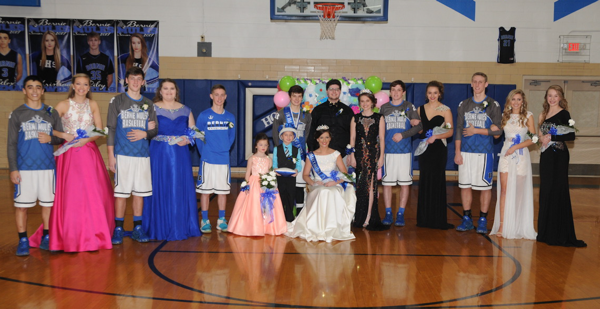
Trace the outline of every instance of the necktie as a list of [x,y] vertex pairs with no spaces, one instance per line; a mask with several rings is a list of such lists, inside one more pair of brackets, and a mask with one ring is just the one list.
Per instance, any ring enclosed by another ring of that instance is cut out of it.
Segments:
[[286,157],[290,157],[290,152],[288,147],[284,147],[285,151],[285,153]]

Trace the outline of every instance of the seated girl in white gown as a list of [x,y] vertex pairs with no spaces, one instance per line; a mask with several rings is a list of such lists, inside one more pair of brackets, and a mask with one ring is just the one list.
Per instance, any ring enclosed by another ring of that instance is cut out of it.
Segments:
[[[292,237],[299,237],[311,241],[318,241],[347,240],[356,238],[351,231],[351,223],[354,215],[356,203],[355,191],[353,186],[344,182],[337,174],[338,170],[346,174],[347,171],[339,152],[330,148],[331,135],[327,126],[323,125],[318,127],[315,136],[319,145],[318,149],[307,155],[306,163],[303,173],[303,179],[307,182],[309,191],[304,208],[292,223],[288,223],[288,231],[286,235]],[[313,178],[309,176],[312,170]]]

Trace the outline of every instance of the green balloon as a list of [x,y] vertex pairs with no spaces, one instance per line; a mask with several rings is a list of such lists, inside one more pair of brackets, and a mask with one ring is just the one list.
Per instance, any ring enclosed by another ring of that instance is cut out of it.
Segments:
[[279,82],[280,89],[287,92],[292,86],[296,85],[296,80],[290,76],[284,76]]
[[382,89],[382,82],[380,78],[376,76],[372,76],[368,77],[365,83],[365,87],[373,92],[373,94],[374,94],[378,92]]

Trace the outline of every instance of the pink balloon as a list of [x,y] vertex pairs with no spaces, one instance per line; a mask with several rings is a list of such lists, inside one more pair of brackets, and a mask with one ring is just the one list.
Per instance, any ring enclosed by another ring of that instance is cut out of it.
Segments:
[[389,102],[390,98],[389,98],[388,94],[382,91],[379,91],[374,95],[377,100],[376,107],[380,107],[384,104]]
[[277,107],[282,108],[286,106],[290,103],[290,98],[288,93],[284,91],[278,91],[274,96],[274,102]]

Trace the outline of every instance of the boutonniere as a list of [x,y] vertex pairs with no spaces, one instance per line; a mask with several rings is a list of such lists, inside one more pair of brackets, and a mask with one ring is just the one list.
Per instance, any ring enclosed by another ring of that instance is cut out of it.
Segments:
[[343,112],[343,108],[341,108],[337,111],[336,116],[337,116],[341,115]]
[[411,109],[407,107],[406,110],[404,110],[400,112],[400,116],[405,117],[407,112]]
[[46,109],[46,110],[48,114],[48,115],[52,116],[52,114],[53,110],[54,110],[52,106],[48,106]]
[[234,123],[232,122],[230,122],[229,121],[228,126],[230,129],[234,128]]
[[296,158],[292,158],[292,161],[295,165],[297,163],[297,159]]
[[483,111],[485,111],[488,106],[488,102],[486,101],[484,101],[483,104]]
[[147,111],[149,106],[147,105],[149,104],[145,103],[140,107],[145,111]]

